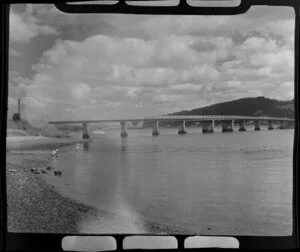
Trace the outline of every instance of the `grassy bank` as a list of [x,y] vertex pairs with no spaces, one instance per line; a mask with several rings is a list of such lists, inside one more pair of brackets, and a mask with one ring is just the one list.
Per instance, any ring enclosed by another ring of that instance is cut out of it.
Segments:
[[42,126],[38,127],[32,125],[27,121],[23,119],[17,120],[7,119],[7,124],[8,134],[13,133],[17,131],[21,131],[28,135],[35,136],[42,136],[54,138],[55,137],[60,138],[69,136],[55,127],[55,126],[45,123]]

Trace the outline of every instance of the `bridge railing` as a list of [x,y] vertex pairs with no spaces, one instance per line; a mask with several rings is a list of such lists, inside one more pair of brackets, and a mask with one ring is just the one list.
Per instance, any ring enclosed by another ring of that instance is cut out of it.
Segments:
[[260,117],[244,116],[240,116],[220,115],[202,115],[200,116],[160,116],[148,117],[144,119],[147,120],[268,120],[289,121],[293,121],[295,120],[290,118],[274,117]]
[[260,117],[246,116],[224,115],[191,115],[189,116],[156,116],[143,118],[131,119],[124,119],[102,120],[92,120],[70,121],[57,121],[47,122],[50,124],[71,124],[92,123],[106,123],[115,122],[134,121],[138,122],[143,121],[163,121],[161,120],[170,121],[178,121],[182,120],[189,121],[201,121],[214,120],[218,121],[225,120],[259,120],[264,121],[262,120],[284,121],[293,121],[295,120],[290,118],[274,117]]

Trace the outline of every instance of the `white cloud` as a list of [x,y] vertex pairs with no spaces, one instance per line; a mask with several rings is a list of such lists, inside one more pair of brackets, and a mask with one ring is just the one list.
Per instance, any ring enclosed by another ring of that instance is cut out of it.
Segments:
[[240,87],[240,86],[244,84],[240,81],[234,80],[229,80],[231,81],[226,81],[224,84],[225,87],[232,88]]
[[9,49],[9,55],[12,56],[21,56],[21,53],[18,51],[14,49],[10,48]]
[[201,91],[203,88],[203,84],[198,84],[198,85],[191,83],[184,83],[182,84],[174,85],[169,88],[172,90],[181,91],[185,92],[184,91],[188,92]]
[[91,90],[89,86],[84,83],[79,83],[81,84],[77,84],[72,87],[71,93],[74,98],[80,100],[85,99],[89,94]]
[[[24,14],[12,14],[13,23],[30,31],[25,35],[15,27],[14,41],[27,41],[42,34],[56,34],[60,27],[68,31],[72,28],[72,32],[67,32],[50,47],[45,50],[32,69],[35,73],[29,81],[20,76],[11,74],[11,93],[21,90],[36,101],[36,114],[46,114],[53,119],[95,118],[95,114],[110,118],[128,115],[143,116],[193,108],[236,98],[259,95],[288,98],[293,96],[293,48],[291,42],[293,31],[291,27],[291,16],[282,14],[278,9],[263,14],[252,10],[248,14],[231,17],[161,16],[89,15],[71,15],[61,14],[51,7],[28,5]],[[77,40],[69,34],[82,32],[84,27],[90,29],[88,34]],[[282,18],[277,22],[276,17]]]
[[264,51],[265,52],[274,52],[275,49],[277,49],[277,45],[275,40],[270,40],[272,39],[266,40],[265,38],[257,37],[251,37],[247,39],[246,39],[241,47],[241,50],[246,50],[250,52]]
[[187,100],[188,98],[186,96],[178,94],[161,94],[155,97],[154,98],[155,101],[160,102],[176,102],[184,100]]
[[275,48],[278,49],[272,52],[268,53],[262,52],[258,54],[252,55],[250,59],[250,63],[254,66],[269,66],[274,67],[278,70],[293,70],[294,62],[294,55],[292,50],[277,50],[280,48]]
[[290,90],[294,88],[294,83],[290,81],[286,81],[288,82],[284,82],[280,85],[281,87],[290,89]]
[[208,65],[199,65],[183,71],[181,77],[182,80],[186,82],[195,82],[200,81],[213,80],[218,78],[219,76],[219,72],[214,68]]
[[36,18],[32,16],[28,16],[26,17],[18,14],[11,11],[10,14],[10,40],[18,42],[25,43],[29,41],[33,38],[38,36],[39,35],[53,35],[57,34],[57,32],[54,28],[47,25],[40,24],[40,21]]

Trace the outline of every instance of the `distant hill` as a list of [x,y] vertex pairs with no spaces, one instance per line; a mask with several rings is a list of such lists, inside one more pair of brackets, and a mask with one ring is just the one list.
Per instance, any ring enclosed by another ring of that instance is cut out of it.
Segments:
[[[262,116],[279,117],[283,117],[294,118],[294,100],[286,101],[280,101],[275,99],[271,99],[263,97],[253,97],[251,98],[243,98],[226,102],[219,103],[207,106],[201,108],[197,108],[190,110],[186,110],[169,114],[166,115],[226,115],[249,116]],[[160,122],[160,126],[165,126],[167,125],[172,126],[176,126],[178,122],[171,122],[164,121]],[[145,127],[150,126],[149,123],[144,125]],[[187,125],[188,125],[193,123],[188,122]]]
[[273,99],[262,97],[256,97],[254,98],[243,98],[231,101],[216,104],[200,108],[198,108],[188,111],[182,111],[170,114],[168,115],[229,115],[252,116],[260,116],[281,117],[285,117],[294,118],[294,100],[286,101],[281,101]]

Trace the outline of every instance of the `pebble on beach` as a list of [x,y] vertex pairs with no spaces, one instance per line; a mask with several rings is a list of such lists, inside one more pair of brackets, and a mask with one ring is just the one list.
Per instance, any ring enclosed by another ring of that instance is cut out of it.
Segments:
[[31,172],[35,174],[40,174],[38,170],[36,169],[38,168],[31,168]]
[[55,169],[54,171],[54,175],[58,176],[62,175],[62,172],[59,170]]

